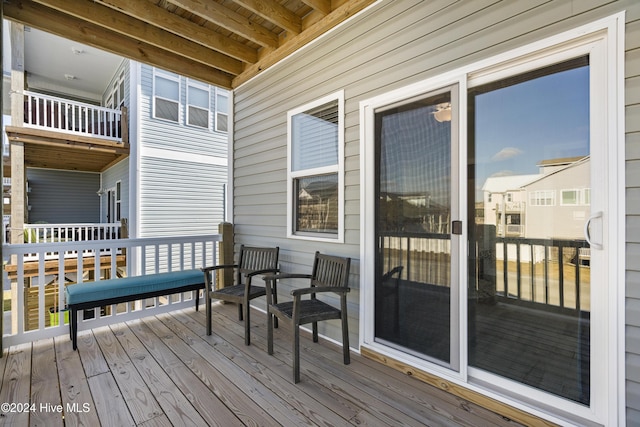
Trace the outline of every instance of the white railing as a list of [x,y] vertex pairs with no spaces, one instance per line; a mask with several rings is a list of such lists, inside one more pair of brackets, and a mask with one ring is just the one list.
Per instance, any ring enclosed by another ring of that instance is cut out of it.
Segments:
[[[519,237],[523,235],[524,231],[524,226],[522,225],[508,224],[506,226],[506,232],[507,236],[514,236]],[[504,227],[501,223],[497,227],[497,232],[498,236],[503,236],[504,238]]]
[[[121,223],[79,223],[75,224],[24,224],[24,242],[30,244],[58,242],[76,242],[96,240],[109,240],[121,238]],[[35,253],[25,255],[25,260],[30,261],[37,260],[39,255]],[[45,259],[56,259],[57,253],[44,253]],[[64,254],[64,258],[72,258],[77,255],[75,251],[70,251]]]
[[56,224],[24,224],[25,235],[25,243],[38,243],[76,241],[120,239],[120,234],[121,224],[119,223],[68,223]]
[[[4,313],[4,347],[70,333],[68,325],[50,316],[50,309],[65,308],[64,291],[60,288],[59,278],[64,278],[64,285],[100,280],[107,278],[125,277],[198,268],[216,264],[218,246],[221,236],[213,235],[90,241],[3,245],[3,254],[5,267],[3,273],[4,295],[11,295],[10,309]],[[165,297],[160,297],[134,303],[125,303],[85,312],[79,316],[79,331],[189,307],[193,307],[195,300],[192,292]],[[25,257],[36,252],[39,256],[37,261],[28,261]],[[57,253],[56,261],[45,260],[45,254]],[[71,260],[64,256],[69,253],[75,253],[76,257]],[[59,320],[64,319],[64,315],[60,315]]]
[[24,91],[25,98],[24,111],[24,126],[39,128],[102,138],[122,142],[121,127],[122,115],[120,110],[106,108],[90,104],[73,101],[32,92]]

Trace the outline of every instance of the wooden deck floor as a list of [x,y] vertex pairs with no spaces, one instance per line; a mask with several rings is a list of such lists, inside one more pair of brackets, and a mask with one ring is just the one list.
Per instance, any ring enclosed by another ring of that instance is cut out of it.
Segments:
[[303,333],[301,356],[301,382],[295,386],[292,381],[289,331],[276,330],[275,355],[266,354],[266,317],[259,311],[252,315],[252,346],[244,346],[242,324],[237,321],[237,308],[232,305],[215,306],[214,335],[206,337],[204,309],[197,313],[191,309],[83,332],[79,335],[79,349],[75,353],[67,336],[11,347],[0,361],[1,388],[0,393],[0,425],[33,426],[49,425],[124,426],[246,425],[287,426],[315,425],[336,426],[346,425],[515,426],[514,422],[373,361],[353,353],[351,365],[343,366],[340,348],[322,339],[316,345]]

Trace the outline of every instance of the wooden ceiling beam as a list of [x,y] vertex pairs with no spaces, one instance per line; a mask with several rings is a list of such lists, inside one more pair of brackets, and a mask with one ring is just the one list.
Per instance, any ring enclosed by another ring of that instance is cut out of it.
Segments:
[[95,2],[59,0],[33,0],[37,3],[66,14],[117,32],[121,34],[138,40],[201,63],[210,67],[219,69],[234,75],[239,74],[243,69],[243,65],[240,61],[164,30]]
[[301,18],[299,17],[293,12],[273,0],[233,0],[235,3],[265,19],[292,34],[299,34],[302,29],[302,25]]
[[302,0],[303,4],[304,3],[315,10],[316,10],[324,14],[324,15],[328,15],[332,11],[331,0]]
[[145,1],[117,0],[95,0],[95,1],[139,20],[177,35],[246,63],[255,63],[258,58],[257,50],[237,41],[183,18],[149,2]]
[[244,72],[234,78],[232,84],[233,88],[237,87],[288,56],[294,53],[299,49],[323,34],[356,14],[375,2],[377,0],[351,0],[338,7],[329,14],[316,23],[312,25],[301,33],[289,39],[277,49],[266,54],[256,63],[247,67]]
[[259,25],[257,25],[244,16],[225,7],[213,1],[205,2],[198,0],[166,0],[171,3],[196,15],[239,35],[264,47],[277,48],[279,44],[279,40],[278,35]]
[[135,60],[219,86],[230,89],[232,76],[219,70],[168,51],[128,37],[107,29],[38,4],[31,0],[17,0],[10,3],[4,3],[4,16],[9,19],[73,40]]

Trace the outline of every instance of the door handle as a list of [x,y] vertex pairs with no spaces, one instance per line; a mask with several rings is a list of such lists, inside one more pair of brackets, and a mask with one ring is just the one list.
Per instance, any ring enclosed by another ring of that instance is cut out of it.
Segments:
[[459,235],[463,234],[462,233],[462,221],[458,220],[454,220],[453,222],[452,220],[452,234]]
[[602,250],[604,245],[596,243],[592,242],[590,234],[590,225],[593,219],[602,218],[603,214],[602,210],[597,212],[595,213],[586,221],[584,228],[584,233],[585,239],[590,246],[591,247],[595,249]]

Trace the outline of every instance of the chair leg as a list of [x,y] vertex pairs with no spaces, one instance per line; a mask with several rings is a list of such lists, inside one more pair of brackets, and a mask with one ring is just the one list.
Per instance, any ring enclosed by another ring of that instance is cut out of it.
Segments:
[[207,335],[211,335],[212,333],[212,308],[211,306],[212,300],[210,296],[209,291],[206,291],[207,296],[206,299],[206,331]]
[[346,310],[342,310],[342,314],[341,319],[342,323],[343,347],[343,360],[345,365],[350,364],[350,352],[349,339],[348,324],[348,320]]
[[292,347],[293,345],[293,355],[294,353],[293,362],[293,367],[294,383],[300,383],[300,372],[299,359],[300,353],[299,348],[300,340],[299,327],[297,324],[293,324],[293,333],[294,337]]
[[195,311],[199,311],[199,304],[200,294],[200,290],[196,290],[195,293]]
[[242,321],[243,319],[243,304],[238,304],[238,312],[239,320]]
[[[273,280],[272,285],[273,283],[273,294],[272,292],[273,305],[277,305],[278,304],[277,291],[277,280]],[[274,322],[273,325],[274,328],[278,328],[278,320],[279,320],[277,316],[272,316]]]
[[318,326],[317,322],[313,322],[312,324],[312,328],[313,342],[318,342]]
[[267,318],[268,340],[268,353],[269,355],[273,355],[273,338],[274,318],[273,314],[269,313],[268,308],[267,309]]
[[250,305],[248,301],[244,304],[245,316],[244,322],[245,326],[245,345],[250,345]]

